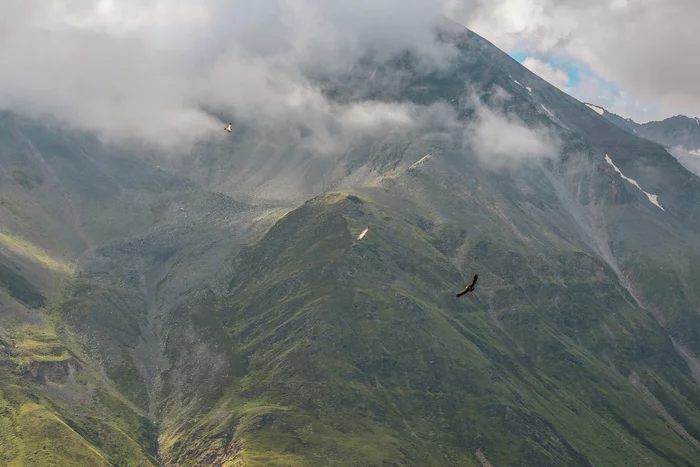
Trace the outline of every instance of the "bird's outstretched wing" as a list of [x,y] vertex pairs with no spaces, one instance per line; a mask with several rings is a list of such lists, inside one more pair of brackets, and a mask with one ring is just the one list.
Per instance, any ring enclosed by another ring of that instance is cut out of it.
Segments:
[[475,275],[467,286],[467,287],[457,294],[457,297],[460,297],[474,290],[474,287],[478,279],[478,275]]

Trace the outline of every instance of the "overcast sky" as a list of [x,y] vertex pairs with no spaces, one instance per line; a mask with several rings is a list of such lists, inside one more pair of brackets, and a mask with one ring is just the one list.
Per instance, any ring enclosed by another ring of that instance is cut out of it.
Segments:
[[700,61],[697,57],[700,50],[700,35],[697,30],[700,19],[700,1],[694,0],[495,0],[483,2],[481,8],[464,23],[506,51],[525,51],[546,64],[560,60],[591,71],[580,75],[570,90],[576,97],[609,107],[639,120],[662,118],[680,113],[700,117]]
[[411,46],[438,60],[451,51],[432,45],[429,28],[442,14],[465,25],[521,60],[529,68],[576,97],[642,121],[678,114],[700,115],[700,59],[700,35],[694,31],[700,21],[700,0],[367,0],[117,0],[1,0],[0,5],[0,106],[34,116],[51,115],[74,127],[93,131],[105,138],[137,138],[177,148],[209,135],[221,135],[221,121],[202,111],[202,106],[243,116],[267,126],[300,118],[320,135],[339,127],[344,134],[371,133],[379,125],[404,128],[413,126],[416,110],[402,106],[369,104],[346,107],[331,104],[306,82],[301,70],[310,67],[343,67],[367,44],[379,45],[385,53]]

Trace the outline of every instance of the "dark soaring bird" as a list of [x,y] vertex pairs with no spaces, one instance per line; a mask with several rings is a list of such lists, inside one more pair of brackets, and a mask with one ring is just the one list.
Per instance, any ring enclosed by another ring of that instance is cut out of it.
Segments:
[[230,122],[225,128],[226,131],[230,133],[231,131],[232,133],[232,125]]
[[478,274],[473,277],[471,281],[466,288],[455,296],[460,297],[474,290],[475,289],[475,285],[478,279]]

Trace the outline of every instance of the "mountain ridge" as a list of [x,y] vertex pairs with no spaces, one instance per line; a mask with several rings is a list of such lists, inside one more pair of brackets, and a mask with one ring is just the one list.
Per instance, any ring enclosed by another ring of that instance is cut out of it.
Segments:
[[660,121],[651,121],[644,124],[639,124],[629,119],[625,119],[602,108],[586,104],[612,123],[625,131],[630,132],[661,145],[670,153],[685,167],[696,175],[700,176],[700,119],[681,115],[670,117]]

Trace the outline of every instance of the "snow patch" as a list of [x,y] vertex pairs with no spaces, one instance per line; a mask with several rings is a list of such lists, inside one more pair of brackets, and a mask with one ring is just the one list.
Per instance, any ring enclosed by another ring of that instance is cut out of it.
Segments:
[[696,117],[695,120],[698,125],[700,125],[700,119]]
[[528,93],[532,94],[532,90],[530,87],[526,87],[524,86],[520,83],[517,80],[513,79],[511,75],[509,75],[509,77],[514,83],[523,88],[527,90],[528,92]]
[[606,154],[605,156],[606,162],[612,166],[616,172],[618,172],[624,180],[626,180],[635,186],[646,195],[650,202],[657,206],[664,211],[666,210],[659,204],[657,195],[654,195],[644,191],[636,181],[630,178],[625,176],[620,170],[613,162],[610,157]]
[[541,105],[541,106],[547,114],[553,118],[555,118],[554,114],[542,104]]
[[427,161],[433,157],[432,154],[428,154],[413,164],[408,168],[413,169],[414,169],[422,165]]
[[663,211],[665,211],[665,210],[660,204],[658,201],[658,195],[654,195],[646,192],[644,191],[645,194],[652,203],[658,207]]
[[691,150],[690,149],[689,154],[696,156],[700,156],[700,149],[695,149],[697,150]]
[[511,77],[511,79],[515,84],[519,85],[519,86],[524,88],[524,86],[516,80]]
[[593,110],[600,115],[604,115],[604,109],[601,108],[590,104],[584,104]]

